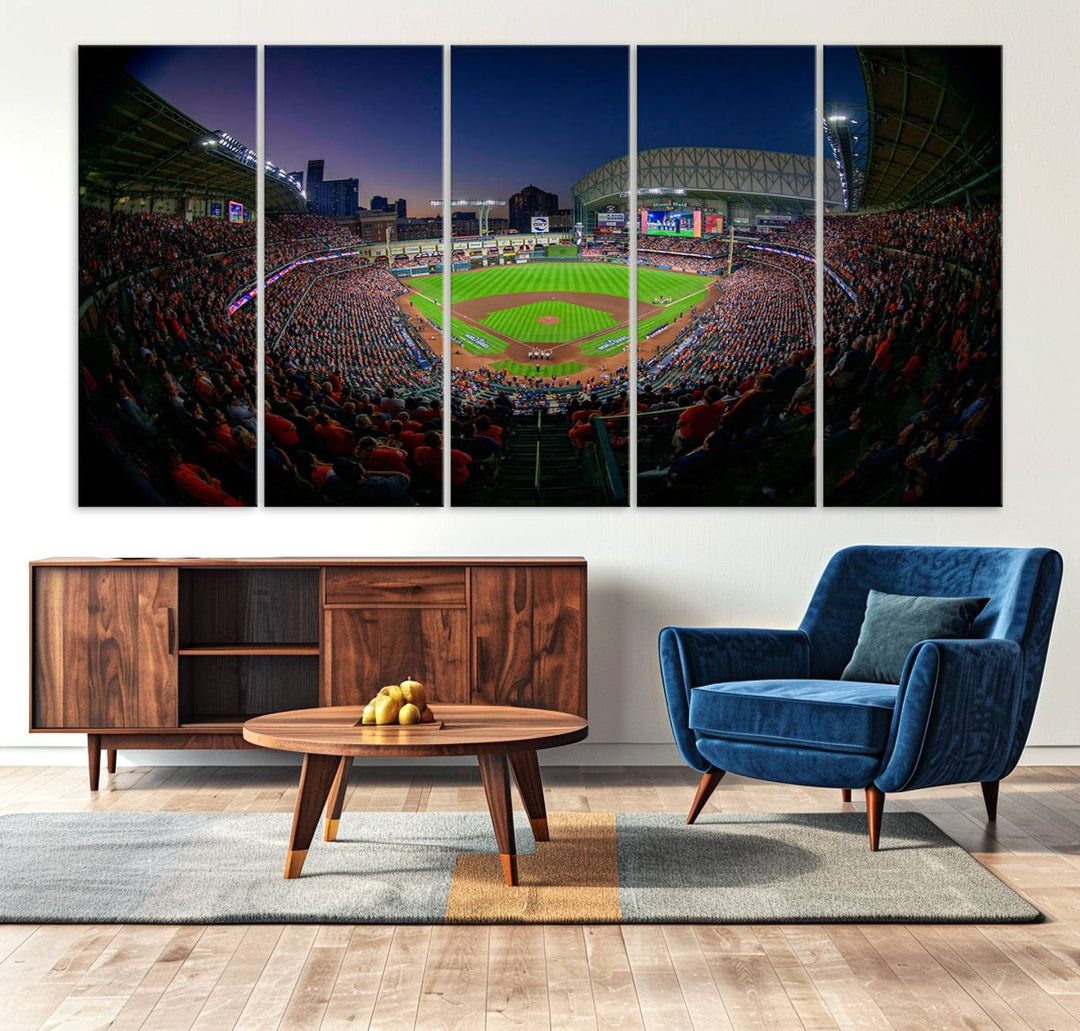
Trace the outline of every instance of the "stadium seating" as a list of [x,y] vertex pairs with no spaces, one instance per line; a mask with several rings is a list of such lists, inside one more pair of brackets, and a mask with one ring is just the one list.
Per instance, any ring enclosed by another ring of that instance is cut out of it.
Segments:
[[960,205],[825,219],[825,260],[854,286],[854,298],[836,290],[826,308],[824,351],[825,375],[825,502],[838,505],[872,504],[999,505],[1001,496],[1000,205],[995,203],[968,212]]

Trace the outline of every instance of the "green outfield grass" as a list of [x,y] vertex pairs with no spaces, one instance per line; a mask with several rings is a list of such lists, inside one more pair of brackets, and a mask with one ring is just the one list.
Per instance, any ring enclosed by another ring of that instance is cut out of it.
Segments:
[[[608,313],[578,304],[561,301],[539,301],[493,312],[481,321],[492,330],[502,333],[522,342],[543,344],[568,342],[607,329],[618,321]],[[538,320],[549,317],[557,319],[556,323],[546,323]]]
[[547,256],[552,257],[577,257],[578,253],[578,249],[576,245],[547,245],[546,250]]
[[[500,294],[555,292],[597,293],[620,297],[629,297],[629,270],[628,266],[594,263],[541,263],[543,264],[499,266],[452,275],[452,298],[457,301]],[[638,268],[638,299],[648,304],[657,296],[672,297],[672,302],[659,313],[639,321],[639,339],[661,325],[670,322],[693,306],[701,303],[713,278],[650,268]],[[508,344],[476,325],[452,318],[451,332],[465,350],[478,355],[496,355],[504,352]],[[433,301],[442,296],[443,282],[441,274],[409,280],[409,284],[423,296],[413,296],[417,310],[441,327],[443,311]],[[583,355],[618,355],[619,347],[604,348],[609,341],[628,334],[627,327],[619,327],[580,344]],[[545,327],[534,322],[535,328],[559,330],[563,323]],[[514,333],[499,327],[500,331],[519,339]],[[509,315],[516,309],[508,309],[498,315]],[[555,342],[555,338],[544,338],[542,342]],[[471,342],[469,336],[484,343]],[[568,335],[564,340],[578,338]]]
[[494,368],[507,371],[513,375],[524,376],[532,378],[571,375],[587,368],[584,364],[577,362],[569,362],[545,365],[540,365],[538,372],[535,364],[529,364],[506,360],[493,363]]

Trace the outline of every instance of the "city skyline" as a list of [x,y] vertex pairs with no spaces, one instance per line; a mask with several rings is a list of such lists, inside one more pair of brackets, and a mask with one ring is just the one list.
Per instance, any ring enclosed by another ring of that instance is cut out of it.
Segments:
[[360,204],[365,207],[374,194],[406,198],[410,216],[435,212],[428,200],[442,196],[442,47],[434,46],[267,46],[265,52],[265,106],[267,159],[288,171],[306,171],[308,160],[324,160],[324,180],[358,179]]

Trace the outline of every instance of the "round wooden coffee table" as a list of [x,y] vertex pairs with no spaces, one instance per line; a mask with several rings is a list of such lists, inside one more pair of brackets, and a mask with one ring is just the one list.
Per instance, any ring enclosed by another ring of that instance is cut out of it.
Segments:
[[271,714],[247,720],[242,729],[246,741],[267,748],[303,753],[304,758],[286,862],[284,878],[299,877],[321,812],[326,808],[325,841],[334,841],[354,757],[406,757],[476,755],[507,885],[517,884],[516,848],[510,794],[509,767],[513,771],[536,841],[549,841],[545,806],[537,750],[582,741],[588,734],[588,722],[572,714],[541,709],[465,704],[436,704],[431,707],[438,724],[381,727],[360,725],[363,706],[322,707]]

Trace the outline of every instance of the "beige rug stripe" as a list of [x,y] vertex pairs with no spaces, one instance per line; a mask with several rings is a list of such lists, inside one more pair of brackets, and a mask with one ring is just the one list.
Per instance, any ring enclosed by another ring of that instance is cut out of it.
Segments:
[[550,841],[537,843],[535,854],[518,856],[519,886],[510,888],[504,884],[498,855],[461,854],[456,861],[444,919],[451,923],[592,923],[620,921],[615,814],[609,813],[554,813],[549,815]]

